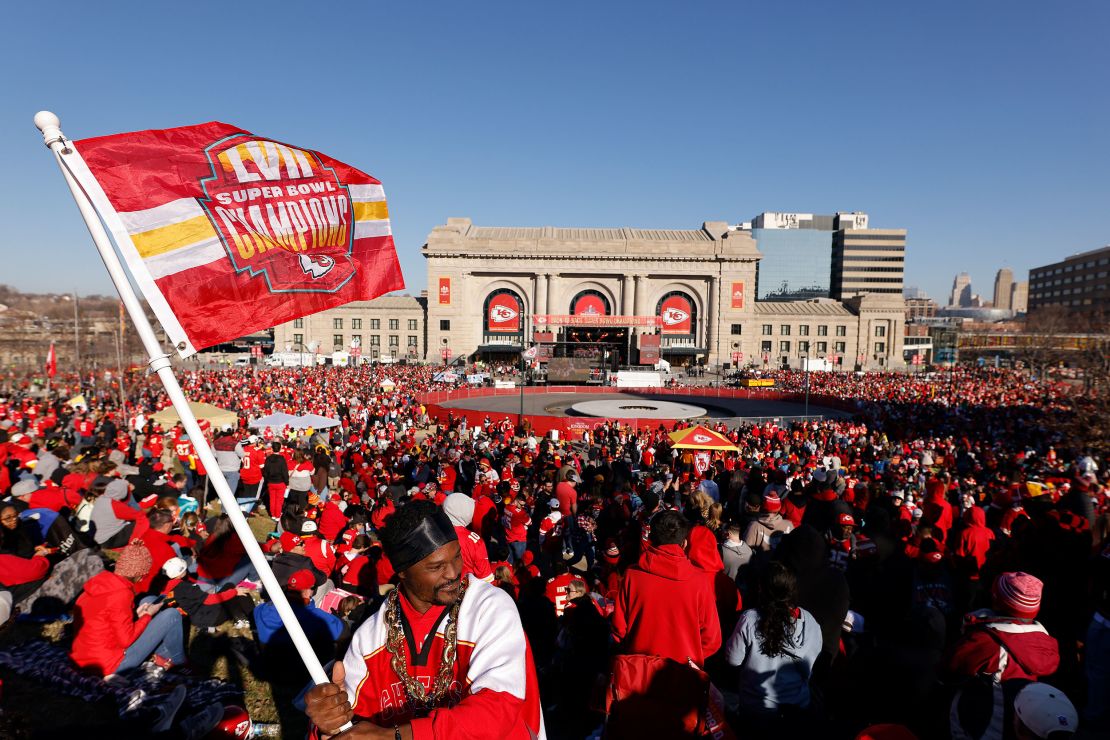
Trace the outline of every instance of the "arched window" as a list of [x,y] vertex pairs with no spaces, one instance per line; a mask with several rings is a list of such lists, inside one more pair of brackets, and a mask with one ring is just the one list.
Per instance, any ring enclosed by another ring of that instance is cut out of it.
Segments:
[[657,304],[656,313],[662,320],[661,334],[666,335],[673,335],[690,336],[695,334],[697,329],[697,310],[696,303],[687,293],[680,291],[673,291],[664,295]]
[[607,297],[597,290],[587,289],[578,293],[571,302],[571,315],[596,315],[600,316],[611,315],[611,306]]
[[523,322],[523,302],[519,294],[510,289],[499,289],[490,293],[485,300],[483,310],[483,326],[486,334],[518,334],[522,332]]

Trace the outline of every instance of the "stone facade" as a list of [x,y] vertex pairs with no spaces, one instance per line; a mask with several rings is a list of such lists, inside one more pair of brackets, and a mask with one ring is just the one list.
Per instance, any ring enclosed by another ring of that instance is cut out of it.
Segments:
[[336,351],[349,351],[353,340],[357,337],[364,358],[370,360],[386,358],[423,360],[428,350],[425,327],[425,302],[423,298],[389,295],[369,301],[358,301],[276,326],[274,330],[274,352],[291,351],[307,351],[313,343],[320,354],[328,355]]
[[[844,368],[854,367],[856,355],[864,355],[863,368],[901,367],[904,303],[900,295],[860,295],[844,303],[828,300],[764,303],[754,301],[756,268],[761,256],[749,231],[732,228],[725,222],[707,222],[697,230],[649,230],[625,228],[481,227],[464,218],[449,218],[446,224],[434,228],[422,250],[427,262],[428,287],[427,322],[427,360],[441,360],[445,348],[453,359],[483,351],[514,352],[529,342],[536,315],[572,315],[575,300],[589,293],[605,304],[609,315],[645,317],[659,315],[665,301],[676,295],[687,302],[692,315],[689,335],[662,335],[663,358],[704,361],[711,366],[733,361],[734,352],[744,352],[743,364],[762,363],[763,341],[773,341],[769,364],[801,365],[797,340],[809,341],[813,357],[824,356],[816,350],[818,340],[828,342],[828,355],[836,342],[844,342]],[[491,299],[500,293],[510,294],[523,315],[519,332],[495,334],[489,330]],[[776,334],[784,323],[793,327],[789,340]],[[658,331],[641,325],[630,330],[633,335]],[[765,322],[776,327],[771,338],[761,334]],[[817,336],[821,324],[829,326],[829,337]],[[788,352],[778,352],[782,341],[790,341]],[[834,326],[843,326],[843,336],[835,336]],[[637,347],[635,335],[628,343]]]

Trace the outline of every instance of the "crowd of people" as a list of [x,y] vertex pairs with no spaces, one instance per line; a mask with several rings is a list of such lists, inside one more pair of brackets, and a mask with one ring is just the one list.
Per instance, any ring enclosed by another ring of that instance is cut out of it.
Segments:
[[[855,408],[850,417],[786,424],[706,424],[736,448],[707,456],[673,446],[670,426],[633,429],[602,422],[580,439],[542,439],[510,421],[471,425],[462,418],[430,418],[420,394],[442,388],[432,367],[195,370],[179,373],[188,398],[236,412],[238,423],[204,428],[220,469],[206,470],[188,433],[152,418],[169,403],[156,381],[131,377],[124,407],[117,388],[93,385],[91,377],[60,379],[49,394],[17,383],[0,402],[0,621],[69,621],[65,643],[74,668],[111,683],[139,673],[172,679],[195,671],[189,644],[198,631],[242,635],[256,647],[251,668],[309,681],[284,626],[207,480],[224,476],[243,510],[260,523],[269,562],[321,662],[337,661],[332,677],[349,691],[345,715],[339,688],[302,698],[314,736],[329,734],[347,717],[371,721],[390,737],[862,737],[1043,738],[1110,730],[1110,531],[1104,451],[1078,448],[1056,422],[1074,393],[1067,385],[1008,370],[965,368],[930,377],[891,373],[772,373],[780,389],[841,398]],[[167,692],[148,719],[150,733],[201,738],[225,718],[222,706],[183,717],[177,692]],[[327,429],[255,428],[251,422],[277,412],[321,415],[339,421]],[[466,630],[488,610],[498,613],[499,648]],[[450,655],[472,673],[459,683],[434,673]],[[393,686],[399,696],[365,698],[367,676]]]

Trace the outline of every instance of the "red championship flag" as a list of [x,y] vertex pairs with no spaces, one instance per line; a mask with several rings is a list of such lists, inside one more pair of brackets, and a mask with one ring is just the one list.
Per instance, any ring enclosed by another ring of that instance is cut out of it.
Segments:
[[52,378],[56,376],[57,368],[57,364],[54,343],[51,341],[45,365],[45,371],[48,377]]
[[73,142],[79,156],[66,161],[108,227],[142,293],[181,356],[271,326],[357,300],[366,300],[404,287],[394,245],[384,193],[378,179],[319,152],[289,145],[217,121],[193,126],[113,135]]

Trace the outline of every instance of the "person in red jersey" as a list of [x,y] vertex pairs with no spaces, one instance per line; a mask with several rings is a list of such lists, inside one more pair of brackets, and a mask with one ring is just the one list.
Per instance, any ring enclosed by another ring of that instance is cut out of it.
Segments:
[[263,441],[255,436],[248,438],[249,444],[245,450],[240,471],[240,479],[243,485],[243,496],[259,498],[259,489],[262,479],[262,472],[267,456],[267,452]]
[[462,552],[464,575],[471,574],[486,582],[492,582],[493,576],[485,543],[479,535],[469,530],[475,509],[475,501],[463,493],[453,493],[445,499],[443,507],[445,512],[455,529]]
[[514,739],[546,738],[535,673],[528,645],[513,601],[503,590],[462,574],[462,556],[455,530],[445,513],[429,501],[412,501],[390,517],[382,534],[384,550],[397,569],[400,586],[389,595],[383,607],[357,630],[343,661],[333,667],[332,683],[316,686],[306,694],[306,712],[312,724],[311,737],[323,739],[339,732],[347,721],[356,722],[343,738],[415,739],[477,737]]

